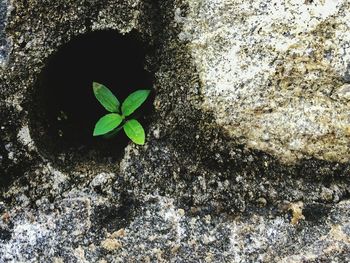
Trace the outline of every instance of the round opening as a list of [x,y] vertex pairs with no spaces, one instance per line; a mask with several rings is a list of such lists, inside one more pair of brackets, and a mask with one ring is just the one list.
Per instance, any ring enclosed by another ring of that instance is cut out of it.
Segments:
[[[108,139],[101,137],[93,137],[93,129],[98,119],[108,113],[96,99],[93,92],[92,85],[94,81],[103,84],[110,89],[121,102],[131,93],[139,89],[152,89],[153,74],[145,70],[145,56],[148,50],[135,33],[123,35],[113,31],[99,31],[79,36],[60,48],[56,53],[49,58],[46,66],[39,76],[31,103],[34,107],[31,116],[31,133],[40,151],[48,157],[52,157],[59,161],[70,159],[76,161],[89,159],[114,161],[122,155],[126,146],[130,141],[122,130],[114,138]],[[152,94],[138,110],[138,119],[146,129],[147,127],[147,116],[151,114],[153,98]]]

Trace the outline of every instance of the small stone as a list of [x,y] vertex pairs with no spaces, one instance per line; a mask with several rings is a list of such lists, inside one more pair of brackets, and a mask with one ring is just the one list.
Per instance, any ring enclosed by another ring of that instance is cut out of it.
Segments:
[[347,100],[350,100],[350,84],[346,84],[342,86],[338,89],[337,94],[339,97]]
[[343,241],[347,243],[349,243],[350,241],[350,237],[343,231],[341,226],[339,225],[334,225],[333,227],[332,225],[330,232],[329,230],[329,235],[335,240],[339,241]]
[[178,209],[178,213],[182,218],[185,214],[185,213],[184,209]]
[[153,136],[157,139],[161,138],[160,137],[160,130],[161,129],[157,128],[153,131]]
[[113,251],[121,248],[122,246],[122,245],[118,240],[110,238],[109,238],[105,239],[105,240],[101,242],[101,246],[105,249],[109,251]]
[[204,218],[206,223],[209,224],[211,223],[211,216],[210,215],[206,215],[205,218]]
[[150,236],[148,238],[149,241],[154,241],[157,237],[154,235]]
[[119,230],[112,233],[110,237],[110,238],[125,237],[126,234],[125,229],[121,228],[123,229],[119,229]]
[[290,203],[289,205],[289,209],[292,213],[292,215],[291,224],[295,225],[299,223],[299,221],[305,219],[304,215],[302,213],[303,207],[303,203],[301,202],[298,202],[294,203]]
[[5,212],[1,217],[2,221],[7,224],[10,220],[10,218],[11,218],[9,213],[7,212]]
[[53,259],[53,263],[64,263],[63,259],[62,258],[54,257]]
[[265,133],[262,135],[262,139],[265,141],[268,141],[270,138],[269,134]]
[[181,246],[179,244],[175,244],[171,249],[171,253],[174,254],[178,252]]
[[206,254],[205,261],[205,262],[210,263],[213,261],[213,254],[209,252]]
[[261,197],[257,199],[257,203],[262,207],[266,206],[267,202],[267,200],[265,198]]
[[94,244],[90,244],[89,247],[90,252],[91,251],[95,251],[96,250],[96,246]]
[[85,253],[84,249],[80,246],[74,250],[74,254],[79,261],[84,261],[85,259]]
[[324,187],[323,186],[320,194],[320,195],[323,200],[329,202],[333,200],[333,191],[331,189]]
[[150,263],[151,261],[150,257],[149,256],[145,256],[143,260],[145,263]]

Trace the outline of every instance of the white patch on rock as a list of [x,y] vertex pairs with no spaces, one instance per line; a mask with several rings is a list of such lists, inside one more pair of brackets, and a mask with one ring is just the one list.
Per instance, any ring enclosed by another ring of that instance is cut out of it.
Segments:
[[99,173],[91,182],[91,186],[94,187],[105,185],[115,177],[115,174],[113,173]]
[[34,262],[35,258],[35,254],[33,254],[33,259],[29,261],[22,252],[23,249],[37,246],[40,241],[48,238],[52,238],[51,234],[52,234],[50,230],[44,225],[36,223],[32,223],[25,221],[19,222],[15,225],[13,230],[12,237],[9,242],[1,244],[2,259],[7,260],[16,259],[16,262]]
[[47,187],[50,188],[50,192],[54,195],[62,192],[64,184],[66,183],[69,178],[70,177],[66,174],[56,169],[49,163],[43,167],[42,166],[42,170],[37,170],[37,173],[42,174],[47,174],[48,176],[48,180]]
[[34,142],[31,137],[30,132],[28,125],[24,125],[19,131],[17,135],[18,140],[24,145],[28,147],[29,150],[36,150],[36,148]]
[[164,197],[158,196],[160,205],[163,209],[159,211],[159,214],[164,220],[169,222],[173,227],[176,231],[177,235],[176,240],[177,238],[177,242],[179,242],[184,238],[185,230],[181,225],[180,221],[183,220],[183,215],[181,211],[179,211],[179,209],[175,207],[173,203],[173,199],[169,199]]

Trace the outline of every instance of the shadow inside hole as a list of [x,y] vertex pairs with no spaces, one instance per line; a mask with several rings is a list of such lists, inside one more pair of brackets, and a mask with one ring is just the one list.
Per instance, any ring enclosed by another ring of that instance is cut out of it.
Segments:
[[[132,92],[139,89],[152,89],[153,75],[144,69],[146,49],[144,44],[140,41],[135,33],[130,33],[126,35],[122,35],[114,31],[99,31],[80,36],[60,48],[48,61],[38,80],[35,93],[32,101],[34,108],[31,119],[31,132],[41,152],[55,158],[63,153],[65,157],[74,157],[99,159],[100,158],[117,159],[123,154],[123,150],[130,141],[126,136],[123,130],[114,137],[108,140],[102,137],[93,137],[92,135],[95,124],[99,118],[108,113],[95,98],[92,88],[92,81],[101,83],[109,88],[121,102]],[[152,94],[136,113],[136,118],[147,128],[147,117],[152,111]]]

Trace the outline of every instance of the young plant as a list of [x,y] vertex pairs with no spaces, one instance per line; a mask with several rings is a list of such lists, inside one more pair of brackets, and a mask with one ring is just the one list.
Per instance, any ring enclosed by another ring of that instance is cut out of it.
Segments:
[[138,90],[132,93],[126,98],[121,105],[119,101],[115,96],[108,88],[101,84],[93,82],[93,90],[94,94],[97,99],[106,110],[110,112],[98,120],[96,124],[93,132],[93,136],[106,135],[114,135],[122,129],[123,129],[126,134],[135,144],[142,145],[145,143],[145,133],[143,128],[141,124],[135,119],[126,119],[126,117],[130,117],[131,114],[142,105],[150,94],[150,90]]

